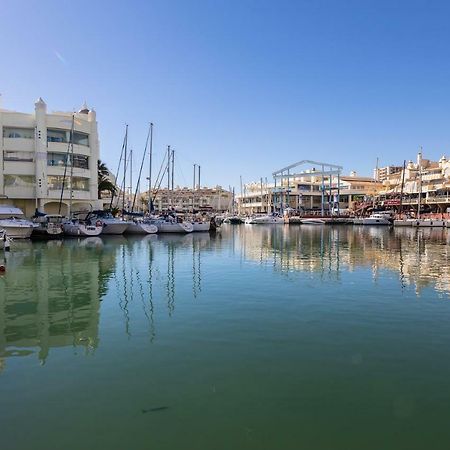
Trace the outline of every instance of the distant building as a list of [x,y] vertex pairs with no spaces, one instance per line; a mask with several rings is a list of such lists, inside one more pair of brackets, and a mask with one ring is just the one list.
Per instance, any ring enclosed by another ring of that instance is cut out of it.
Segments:
[[325,214],[332,208],[337,208],[337,202],[340,210],[353,209],[355,204],[368,196],[372,196],[378,192],[382,184],[369,177],[362,177],[353,172],[349,175],[330,176],[325,173],[323,177],[318,169],[312,167],[297,174],[286,176],[276,183],[258,182],[253,182],[244,185],[242,194],[236,196],[238,211],[242,214],[264,213],[270,211],[280,211],[290,208],[298,211],[309,212],[316,212],[321,211],[323,201]]
[[450,161],[444,155],[437,161],[433,161],[424,158],[420,151],[417,156],[416,162],[410,161],[406,165],[405,172],[403,175],[403,167],[399,172],[388,175],[383,181],[383,187],[376,198],[379,203],[389,204],[396,206],[400,205],[400,198],[402,195],[402,201],[403,209],[410,207],[417,208],[419,197],[420,197],[423,209],[433,212],[445,213],[450,204]]
[[378,168],[374,169],[374,179],[380,182],[382,182],[389,178],[392,175],[397,174],[401,172],[403,168],[402,166],[385,166],[387,167]]
[[[57,213],[64,179],[64,188],[61,214],[67,214],[71,202],[73,210],[96,208],[99,204],[97,198],[97,161],[99,157],[99,144],[95,110],[89,110],[85,105],[74,115],[73,156],[68,150],[71,134],[72,118],[73,114],[69,112],[48,113],[46,104],[40,97],[35,104],[34,113],[28,114],[0,109],[0,134],[1,138],[0,161],[0,204],[12,204],[22,209],[27,216],[31,216],[36,208],[46,213]],[[72,192],[72,198],[70,202],[70,192]],[[73,183],[70,187],[70,177]]]
[[[184,187],[178,187],[173,190],[161,189],[154,193],[154,208],[158,211],[165,211],[171,209],[181,212],[200,211],[223,212],[231,208],[233,196],[231,192],[226,190],[219,186],[212,188],[206,187],[195,189]],[[147,210],[148,200],[148,191],[141,195],[141,207]]]

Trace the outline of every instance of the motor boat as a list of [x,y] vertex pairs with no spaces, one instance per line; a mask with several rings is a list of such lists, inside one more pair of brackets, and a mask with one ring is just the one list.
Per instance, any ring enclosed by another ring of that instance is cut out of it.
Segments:
[[63,230],[65,235],[75,237],[87,237],[98,236],[102,233],[103,229],[103,224],[100,220],[94,223],[90,222],[83,221],[78,219],[74,219],[63,222]]
[[33,220],[33,228],[31,238],[37,238],[50,239],[61,238],[63,235],[63,216],[56,214],[45,214],[39,213]]
[[445,220],[437,219],[425,218],[427,219],[418,219],[414,222],[418,223],[414,226],[421,227],[434,227],[441,228],[446,226],[446,222]]
[[392,220],[390,215],[383,213],[374,213],[369,216],[370,217],[363,218],[362,225],[390,225],[392,224]]
[[101,222],[103,227],[102,234],[107,235],[120,235],[124,233],[128,226],[134,222],[121,220],[114,217],[109,211],[103,210],[97,210],[89,213],[86,217],[86,222],[97,223]]
[[30,237],[33,230],[33,222],[25,219],[25,216],[22,210],[13,206],[0,205],[0,229],[4,230],[9,238],[20,239],[26,239]]
[[266,214],[264,215],[258,215],[250,217],[245,220],[245,224],[283,224],[285,223],[284,218],[276,214]]
[[128,226],[125,231],[126,234],[144,235],[149,234],[154,234],[158,232],[158,227],[154,224],[150,223],[146,221],[142,221],[134,220]]

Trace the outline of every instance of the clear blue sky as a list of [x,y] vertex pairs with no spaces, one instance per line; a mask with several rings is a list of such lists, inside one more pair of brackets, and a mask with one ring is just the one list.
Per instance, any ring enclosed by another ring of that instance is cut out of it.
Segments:
[[71,110],[86,101],[97,110],[101,143],[101,156],[114,171],[118,161],[125,122],[130,125],[130,142],[136,153],[142,152],[148,122],[155,122],[155,151],[158,164],[167,143],[175,148],[178,162],[176,184],[192,184],[192,162],[202,164],[202,184],[239,185],[239,174],[247,181],[269,176],[273,170],[300,159],[315,159],[342,164],[346,173],[354,169],[360,174],[370,174],[378,156],[381,164],[402,163],[403,159],[415,158],[419,146],[423,146],[425,157],[437,158],[450,150],[450,3],[431,1],[348,1],[176,0],[140,1],[32,1],[2,0],[0,91],[4,108],[31,112],[35,98],[42,95],[51,110]]

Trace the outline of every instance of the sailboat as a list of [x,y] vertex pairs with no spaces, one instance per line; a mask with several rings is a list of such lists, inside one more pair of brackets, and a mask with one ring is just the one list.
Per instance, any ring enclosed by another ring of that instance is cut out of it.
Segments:
[[[157,233],[158,229],[157,226],[143,219],[143,214],[134,212],[134,208],[139,187],[141,178],[142,170],[146,155],[149,142],[150,140],[150,158],[152,153],[153,131],[153,123],[150,123],[149,129],[144,150],[143,156],[140,168],[139,175],[132,203],[131,212],[126,213],[127,216],[132,218],[132,220],[129,224],[125,231],[126,234],[136,234],[140,235],[153,234]],[[130,185],[132,186],[132,181],[130,181]],[[132,177],[132,173],[130,170],[131,175]]]
[[75,118],[73,113],[72,118],[70,137],[70,140],[68,145],[62,185],[59,206],[59,214],[61,213],[61,209],[65,185],[65,181],[68,161],[70,155],[70,185],[68,215],[69,219],[62,222],[62,228],[65,236],[71,236],[81,237],[88,236],[98,236],[102,231],[103,227],[100,222],[95,223],[81,220],[77,215],[72,212],[72,200],[73,178],[73,142]]

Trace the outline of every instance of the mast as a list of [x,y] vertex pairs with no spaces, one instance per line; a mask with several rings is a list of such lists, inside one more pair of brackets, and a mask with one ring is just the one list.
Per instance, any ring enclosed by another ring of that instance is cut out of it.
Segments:
[[[378,165],[379,159],[377,156],[376,161],[376,176],[374,182],[374,184],[378,182]],[[372,213],[375,208],[375,198],[376,186],[374,186],[373,198]]]
[[169,206],[170,188],[170,166],[171,154],[170,145],[168,145],[167,150],[167,161],[168,159],[167,166],[167,198],[168,208],[169,210]]
[[402,204],[404,188],[405,173],[406,167],[406,160],[404,160],[403,167],[402,177],[401,188],[401,192],[399,208],[399,212],[401,215],[402,211]]
[[153,123],[150,123],[150,142],[149,163],[149,169],[148,188],[148,192],[149,198],[148,203],[149,215],[151,214],[152,208],[152,158],[153,136]]
[[420,149],[418,161],[419,165],[419,194],[418,201],[417,218],[420,219],[421,196],[422,194],[422,168],[421,170],[422,162],[422,146]]
[[[132,160],[133,149],[130,149],[130,159],[129,163],[130,167],[130,185],[129,194],[128,205],[127,209],[129,209],[129,206],[132,194],[133,178],[132,180],[133,164],[133,158]],[[133,201],[133,206],[134,208],[134,199]],[[133,208],[132,208],[131,212],[133,212]]]
[[[63,178],[60,197],[58,212],[58,214],[61,214],[61,209],[63,197],[65,186],[65,182],[67,170],[67,166],[69,159],[69,154],[70,156],[72,138],[74,125],[74,114],[72,115],[71,132],[71,137],[68,144],[66,158],[65,162]],[[70,219],[70,209],[68,215]],[[73,154],[73,150],[72,148],[72,152]]]
[[[128,126],[126,123],[126,129],[122,146],[121,153],[117,170],[116,175],[114,181],[117,188],[117,182],[120,170],[120,168],[123,156],[125,145],[126,147],[127,137]],[[112,193],[109,208],[111,211],[114,198],[114,193]],[[118,197],[117,204],[118,206],[119,200],[120,192],[117,192]]]
[[201,189],[201,167],[202,166],[198,165],[198,188]]
[[74,124],[74,119],[75,115],[73,113],[72,115],[71,133],[70,138],[70,184],[69,197],[69,201],[68,216],[70,217],[72,210],[73,185],[73,154],[73,146]]
[[172,157],[171,174],[171,184],[172,194],[174,190],[174,171],[175,151],[176,150],[172,149]]
[[195,186],[196,178],[196,168],[197,164],[194,163],[193,166],[194,170],[193,171],[193,182],[192,199],[192,213],[194,213],[194,209],[195,195],[195,190],[196,184]]
[[127,159],[127,149],[128,129],[128,124],[126,127],[126,136],[124,150],[124,162],[123,181],[123,187],[122,198],[123,202],[122,207],[122,218],[124,213],[125,205],[125,201],[126,181]]
[[241,214],[241,205],[243,201],[243,188],[242,175],[240,175],[240,188],[241,200],[239,204],[239,207],[238,212],[240,216]]
[[[133,199],[132,208],[132,212],[134,209],[135,203],[137,196],[138,190],[140,186],[140,181],[143,167],[145,159],[148,146],[149,138],[151,134],[151,128],[150,126],[147,136],[143,155],[142,160],[140,167],[138,179]],[[150,196],[150,192],[149,190],[149,194]]]

